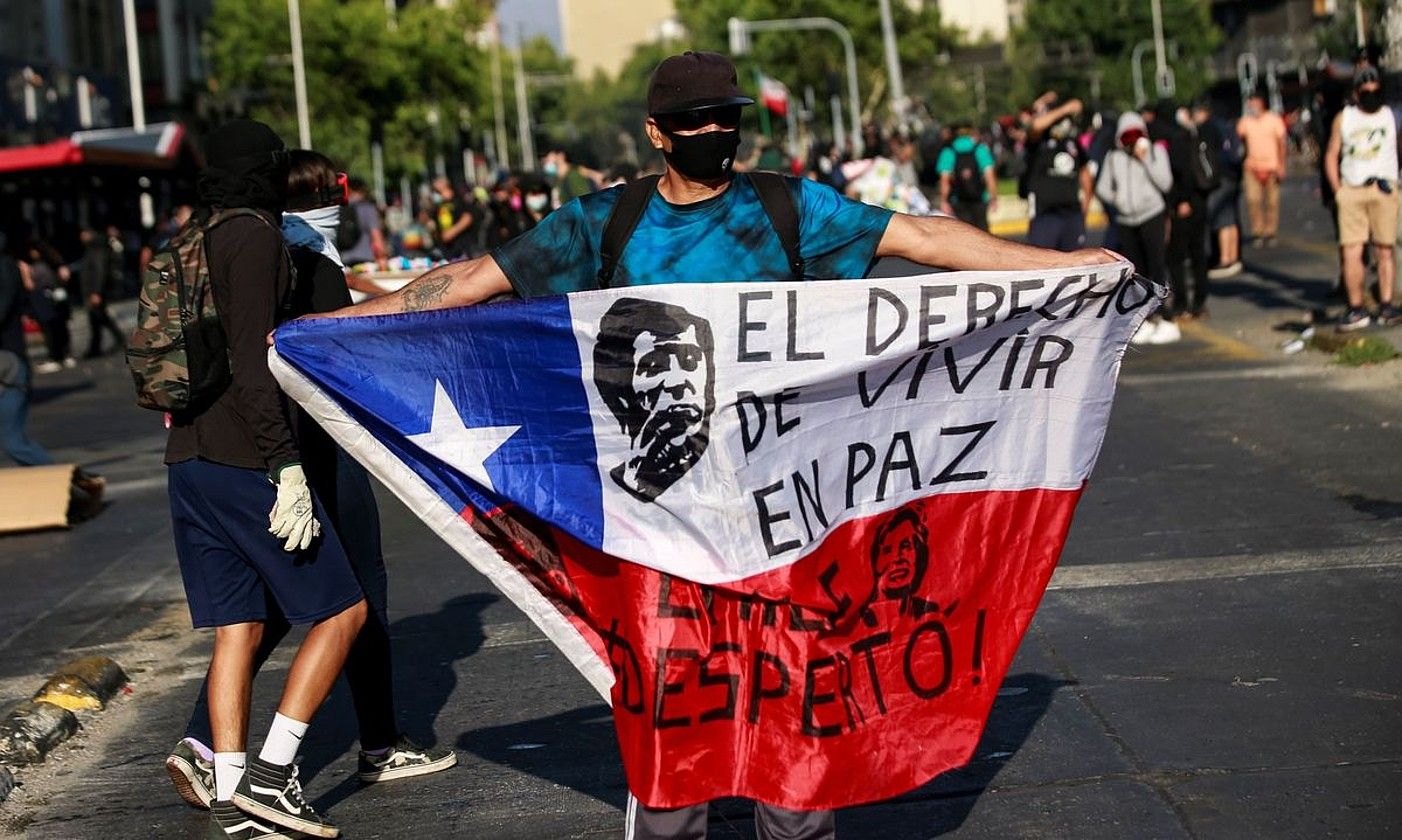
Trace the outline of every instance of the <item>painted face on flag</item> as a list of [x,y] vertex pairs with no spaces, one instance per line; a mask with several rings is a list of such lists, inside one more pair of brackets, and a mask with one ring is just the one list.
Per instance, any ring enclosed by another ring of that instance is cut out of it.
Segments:
[[609,472],[615,482],[641,501],[652,502],[680,478],[703,456],[709,439],[709,419],[714,407],[713,341],[709,323],[674,305],[623,297],[602,317],[594,353],[596,386],[630,440],[628,458]]
[[923,579],[928,563],[928,532],[914,511],[900,510],[878,529],[873,542],[872,553],[873,572],[877,581],[877,591],[886,598],[901,599],[915,593]]

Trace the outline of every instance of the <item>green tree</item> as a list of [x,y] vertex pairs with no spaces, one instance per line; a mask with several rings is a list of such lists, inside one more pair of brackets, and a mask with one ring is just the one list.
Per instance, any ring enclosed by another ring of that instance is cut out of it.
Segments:
[[[1009,48],[1014,97],[1024,103],[1048,88],[1089,99],[1092,92],[1091,72],[1098,74],[1102,102],[1125,107],[1136,105],[1130,61],[1136,45],[1153,37],[1152,14],[1150,0],[1028,0],[1023,24],[1015,33]],[[1221,42],[1221,34],[1211,20],[1209,0],[1162,0],[1164,38],[1177,44],[1177,58],[1170,62],[1175,75],[1178,99],[1198,95],[1209,83],[1207,59]],[[1153,50],[1146,51],[1142,74],[1149,97],[1154,95]],[[1086,55],[1085,62],[1058,60],[1059,55]]]
[[[1355,3],[1338,3],[1338,9],[1333,18],[1317,26],[1315,37],[1319,48],[1335,59],[1351,60],[1357,49],[1357,29]],[[1385,19],[1388,13],[1388,0],[1362,0],[1365,24],[1365,34],[1370,45],[1380,53],[1385,52],[1388,46]]]
[[[369,173],[371,137],[383,136],[388,174],[424,171],[436,149],[450,147],[463,114],[470,124],[486,97],[485,55],[470,39],[487,15],[486,2],[411,2],[398,12],[396,29],[389,28],[383,0],[301,0],[301,18],[313,146],[359,174]],[[207,37],[213,69],[211,89],[242,95],[251,116],[269,122],[292,145],[297,136],[286,0],[216,0]],[[429,117],[438,113],[436,129]]]
[[[732,16],[747,20],[776,19],[815,16],[830,17],[847,27],[853,36],[864,115],[871,117],[890,104],[878,3],[868,0],[812,0],[803,4],[801,12],[788,0],[696,0],[678,6],[678,17],[696,48],[728,52],[727,20]],[[826,103],[833,92],[841,96],[846,107],[845,57],[840,41],[830,33],[821,31],[754,33],[750,54],[738,60],[742,88],[755,91],[754,70],[758,68],[786,83],[794,95],[801,95],[805,86],[813,86],[819,103]],[[907,96],[939,108],[948,90],[949,71],[941,66],[939,58],[957,43],[960,33],[941,24],[936,2],[913,4],[892,0],[891,8]]]

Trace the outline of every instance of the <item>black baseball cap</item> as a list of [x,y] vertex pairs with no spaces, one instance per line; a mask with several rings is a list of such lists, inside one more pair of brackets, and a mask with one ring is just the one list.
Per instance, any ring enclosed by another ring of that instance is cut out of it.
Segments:
[[754,100],[741,94],[738,86],[736,69],[728,58],[718,53],[689,51],[667,58],[656,68],[649,83],[647,98],[648,114],[660,115],[713,107],[754,104]]

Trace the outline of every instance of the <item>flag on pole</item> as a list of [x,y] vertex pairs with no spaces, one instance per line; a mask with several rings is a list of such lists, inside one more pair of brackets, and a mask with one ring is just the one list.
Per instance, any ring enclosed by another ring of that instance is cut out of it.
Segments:
[[786,117],[789,99],[789,90],[781,81],[767,75],[761,74],[760,79],[760,99],[765,108],[777,115]]
[[793,283],[680,284],[624,288],[403,315],[297,321],[280,327],[269,361],[281,384],[350,452],[532,619],[611,704],[630,788],[647,806],[671,808],[725,796],[744,796],[792,809],[835,808],[900,795],[969,760],[1004,675],[1051,575],[1105,432],[1119,364],[1130,335],[1156,306],[1162,291],[1120,264],[1066,271],[952,273],[909,278]]

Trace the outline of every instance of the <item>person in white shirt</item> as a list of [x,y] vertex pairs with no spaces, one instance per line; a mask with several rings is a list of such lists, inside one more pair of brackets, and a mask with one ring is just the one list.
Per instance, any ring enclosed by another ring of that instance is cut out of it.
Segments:
[[[1375,68],[1365,67],[1356,74],[1354,85],[1356,104],[1347,106],[1335,119],[1326,153],[1326,176],[1336,195],[1339,235],[1348,308],[1339,321],[1338,329],[1348,332],[1369,326],[1374,321],[1387,325],[1402,322],[1402,315],[1393,304],[1395,270],[1394,249],[1399,210],[1399,163],[1397,118],[1391,109],[1384,106],[1379,74]],[[1371,243],[1377,267],[1380,306],[1375,316],[1365,310],[1363,248]]]

